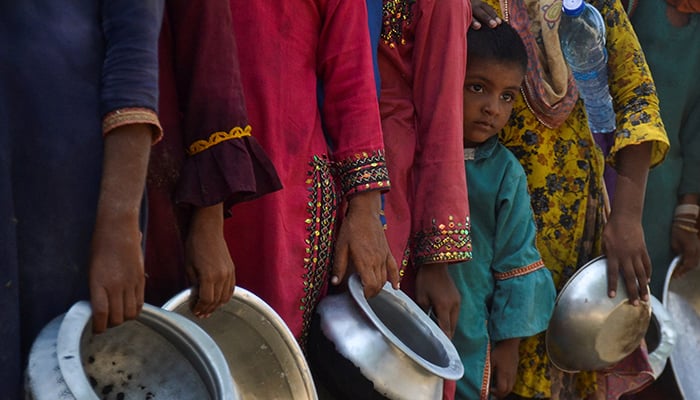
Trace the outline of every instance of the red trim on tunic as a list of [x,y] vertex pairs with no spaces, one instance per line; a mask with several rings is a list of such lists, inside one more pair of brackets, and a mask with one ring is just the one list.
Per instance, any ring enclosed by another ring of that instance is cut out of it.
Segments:
[[370,153],[365,152],[357,153],[342,160],[336,162],[334,166],[334,172],[339,177],[342,191],[345,196],[369,190],[388,190],[390,186],[389,180],[389,176],[384,155],[384,151],[380,149]]
[[122,108],[109,113],[102,119],[102,127],[103,135],[105,136],[115,129],[122,126],[133,124],[148,124],[152,126],[153,130],[153,144],[154,144],[161,140],[163,134],[159,119],[157,115],[153,110],[145,108]]
[[487,345],[485,362],[480,395],[480,400],[488,400],[489,396],[491,376],[491,367],[490,356],[491,348],[490,341]]
[[541,259],[537,261],[524,267],[514,269],[507,272],[501,273],[495,273],[494,275],[497,280],[503,280],[508,279],[519,276],[525,275],[539,269],[544,267],[544,263]]
[[438,223],[433,219],[433,225],[430,229],[419,232],[415,235],[413,248],[415,252],[413,256],[413,265],[419,266],[426,263],[443,262],[459,262],[471,259],[472,253],[469,216],[464,222],[456,221],[453,216],[449,216],[447,223]]

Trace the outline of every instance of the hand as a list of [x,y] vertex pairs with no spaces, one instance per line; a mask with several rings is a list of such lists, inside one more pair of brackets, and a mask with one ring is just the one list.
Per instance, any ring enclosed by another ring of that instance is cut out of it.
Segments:
[[517,374],[519,358],[519,350],[520,338],[513,338],[500,341],[495,345],[491,355],[491,363],[493,370],[493,381],[491,387],[491,394],[497,398],[503,398],[511,392],[514,386]]
[[648,284],[651,274],[651,263],[646,249],[641,222],[624,216],[617,216],[613,214],[603,230],[603,244],[605,253],[607,257],[607,272],[609,297],[614,298],[616,294],[617,283],[620,269],[624,279],[630,303],[638,306],[640,298],[645,301],[649,301],[649,293]]
[[476,30],[481,28],[482,24],[487,24],[490,28],[494,28],[502,23],[502,21],[497,12],[489,5],[480,0],[472,0],[471,4],[472,8],[472,20],[471,27]]
[[648,284],[650,279],[652,268],[646,247],[641,221],[648,172],[651,156],[651,142],[646,142],[636,145],[626,146],[617,152],[617,179],[614,198],[610,217],[603,231],[603,250],[607,257],[607,268],[608,294],[611,298],[615,297],[619,273],[621,269],[630,303],[638,306],[640,298],[645,301],[649,301],[649,293]]
[[151,126],[146,124],[131,124],[118,127],[109,132],[104,139],[103,171],[92,242],[89,271],[89,283],[91,304],[93,316],[93,332],[98,333],[105,331],[108,326],[115,326],[123,322],[137,317],[144,303],[144,288],[145,284],[144,263],[141,244],[142,234],[139,228],[139,215],[153,133]]
[[378,294],[387,280],[391,282],[394,289],[399,289],[399,275],[396,262],[391,254],[379,216],[381,206],[380,193],[376,191],[357,193],[349,199],[347,213],[342,221],[335,246],[335,255],[331,283],[338,286],[344,279],[349,265],[355,269],[359,275],[364,288],[365,297],[372,297]]
[[674,276],[680,277],[692,269],[697,268],[700,262],[700,239],[696,233],[686,231],[673,225],[671,235],[671,247],[675,253],[681,255],[681,261],[674,271]]
[[444,263],[437,263],[435,264],[427,264],[421,265],[418,269],[416,277],[416,303],[425,310],[432,309],[437,318],[439,327],[443,330],[448,337],[452,338],[456,329],[461,301],[461,297],[447,270],[448,266]]
[[134,215],[119,217],[115,215],[104,215],[98,216],[92,242],[89,276],[89,282],[93,320],[93,332],[98,333],[104,332],[108,327],[116,326],[127,320],[135,319],[139,314],[144,302],[144,291],[145,283],[144,262],[141,245],[142,235],[139,228],[137,211]]
[[185,265],[187,274],[193,286],[192,313],[198,317],[207,317],[220,306],[227,303],[231,298],[235,284],[235,268],[223,235],[223,204],[219,204],[209,207],[198,208],[193,214],[186,242],[186,256]]

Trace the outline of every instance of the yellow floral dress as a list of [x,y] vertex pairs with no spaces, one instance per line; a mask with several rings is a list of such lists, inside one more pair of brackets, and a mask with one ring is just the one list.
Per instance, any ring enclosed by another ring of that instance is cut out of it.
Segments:
[[[579,266],[601,253],[601,242],[603,223],[603,180],[604,156],[590,133],[582,101],[578,100],[565,122],[556,129],[549,128],[541,123],[529,107],[521,93],[514,105],[513,116],[500,135],[500,139],[517,157],[526,171],[538,233],[537,245],[545,264],[551,272],[558,291]],[[660,118],[658,101],[650,72],[631,25],[620,2],[612,0],[590,0],[601,12],[606,22],[609,59],[609,83],[617,118],[615,142],[607,161],[613,165],[617,151],[624,147],[652,141],[652,166],[662,162],[669,147],[668,140]],[[531,398],[583,398],[596,390],[596,378],[594,373],[581,373],[571,379],[576,382],[565,386],[576,393],[552,393],[552,381],[556,378],[547,360],[543,333],[522,341],[519,372],[514,391],[518,395]],[[539,7],[561,9],[561,0],[539,1]],[[503,10],[499,0],[483,0],[497,10]]]

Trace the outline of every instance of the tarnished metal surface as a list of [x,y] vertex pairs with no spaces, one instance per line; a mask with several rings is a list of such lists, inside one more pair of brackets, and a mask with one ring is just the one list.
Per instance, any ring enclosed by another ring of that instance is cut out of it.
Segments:
[[[172,399],[199,400],[204,399],[235,400],[239,398],[230,376],[226,360],[216,344],[204,331],[181,316],[146,304],[138,319],[126,322],[99,335],[91,334],[91,310],[88,302],[78,302],[68,312],[48,325],[39,336],[30,355],[30,365],[27,371],[30,397],[38,400],[49,399],[124,399]],[[48,386],[41,384],[50,378],[61,385]]]
[[349,281],[350,292],[326,297],[320,302],[317,311],[321,317],[321,331],[333,343],[338,352],[360,369],[363,375],[373,383],[376,391],[391,399],[439,399],[442,395],[443,378],[454,380],[462,377],[464,370],[455,347],[433,321],[403,292],[395,290],[387,283],[379,294],[368,301],[364,296],[359,278],[354,274]]
[[677,256],[673,261],[669,269],[665,282],[663,302],[673,321],[677,331],[677,342],[670,356],[670,363],[680,391],[686,399],[700,399],[700,382],[697,365],[700,358],[700,268],[696,268],[679,277],[675,277],[673,274],[680,260]]
[[246,400],[316,400],[317,396],[310,371],[302,352],[293,335],[281,318],[273,309],[257,296],[243,288],[237,287],[231,300],[226,304],[218,309],[208,318],[201,319],[194,316],[189,309],[190,289],[182,292],[166,303],[163,308],[178,313],[196,323],[213,338],[220,348],[227,360],[231,373],[241,397]]
[[629,303],[626,288],[621,274],[618,280],[617,297],[610,299],[607,294],[607,260],[603,257],[598,257],[585,265],[576,272],[562,289],[556,299],[555,308],[546,333],[546,345],[548,354],[553,364],[562,371],[575,372],[589,370],[600,370],[613,365],[634,351],[640,344],[647,330],[651,316],[651,305],[647,302],[643,302],[638,306],[634,306]]

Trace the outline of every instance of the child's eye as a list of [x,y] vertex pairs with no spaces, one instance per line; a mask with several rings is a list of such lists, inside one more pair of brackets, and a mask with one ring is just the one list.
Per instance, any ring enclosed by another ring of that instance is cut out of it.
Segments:
[[514,95],[511,93],[505,93],[501,96],[504,101],[509,103],[513,101],[514,99]]
[[469,87],[472,92],[478,93],[482,93],[484,90],[483,86],[479,84],[471,84]]

